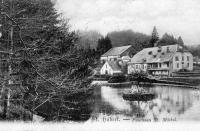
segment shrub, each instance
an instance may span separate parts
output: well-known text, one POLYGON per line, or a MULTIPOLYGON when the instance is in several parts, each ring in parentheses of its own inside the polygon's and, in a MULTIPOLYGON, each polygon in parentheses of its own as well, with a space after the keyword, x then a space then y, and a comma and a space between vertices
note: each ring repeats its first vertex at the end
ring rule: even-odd
POLYGON ((181 69, 177 72, 189 72, 189 70, 185 69, 181 69))
POLYGON ((108 83, 118 83, 125 82, 126 81, 126 77, 123 75, 117 75, 119 76, 114 76, 110 77, 110 80, 109 78, 108 83))

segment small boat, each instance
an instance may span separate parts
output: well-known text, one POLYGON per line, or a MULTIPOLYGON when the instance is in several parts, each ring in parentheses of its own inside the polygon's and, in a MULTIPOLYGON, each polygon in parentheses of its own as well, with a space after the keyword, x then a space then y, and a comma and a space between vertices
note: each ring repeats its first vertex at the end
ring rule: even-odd
POLYGON ((135 93, 124 93, 123 95, 123 99, 131 101, 149 101, 155 98, 157 96, 153 93, 143 92, 139 92, 135 93))

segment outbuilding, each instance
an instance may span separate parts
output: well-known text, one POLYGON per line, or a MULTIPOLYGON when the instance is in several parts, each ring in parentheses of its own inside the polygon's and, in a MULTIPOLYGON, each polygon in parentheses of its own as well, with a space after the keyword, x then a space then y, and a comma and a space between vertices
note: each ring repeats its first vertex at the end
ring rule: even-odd
POLYGON ((100 71, 100 74, 103 75, 113 75, 122 74, 123 73, 119 65, 116 61, 106 61, 104 65, 102 67, 100 71))

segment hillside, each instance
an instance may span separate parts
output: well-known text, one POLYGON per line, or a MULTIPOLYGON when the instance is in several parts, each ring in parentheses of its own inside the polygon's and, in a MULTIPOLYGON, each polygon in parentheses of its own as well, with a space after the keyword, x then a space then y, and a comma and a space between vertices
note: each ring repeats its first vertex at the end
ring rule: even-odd
POLYGON ((135 32, 131 30, 126 30, 122 31, 116 31, 108 33, 108 37, 111 39, 113 47, 120 46, 129 45, 133 45, 135 47, 139 50, 140 50, 145 47, 148 47, 149 45, 149 43, 151 36, 141 33, 135 32))

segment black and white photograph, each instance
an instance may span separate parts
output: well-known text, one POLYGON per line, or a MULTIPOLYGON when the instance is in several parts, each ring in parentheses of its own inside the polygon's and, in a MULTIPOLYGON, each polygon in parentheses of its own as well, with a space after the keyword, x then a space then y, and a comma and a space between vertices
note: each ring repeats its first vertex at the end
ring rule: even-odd
MULTIPOLYGON (((200 121, 200 0, 0 0, 0 130, 5 131, 18 130, 30 131, 39 130, 71 130, 97 129, 107 130, 106 125, 116 130, 120 130, 115 126, 121 126, 121 129, 130 130, 137 126, 138 131, 143 128, 147 131, 156 129, 153 125, 161 123, 175 125, 180 123, 184 130, 189 130, 189 128, 184 128, 188 123, 192 124, 196 123, 195 127, 200 121), (151 126, 142 126, 147 124, 151 126)), ((176 129, 169 126, 167 128, 171 130, 176 129)))

